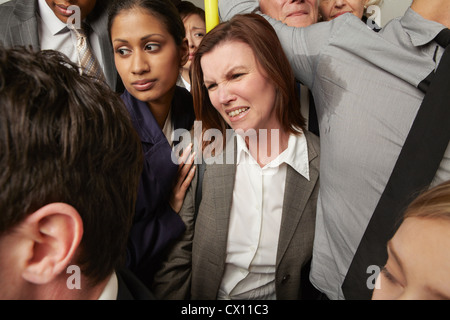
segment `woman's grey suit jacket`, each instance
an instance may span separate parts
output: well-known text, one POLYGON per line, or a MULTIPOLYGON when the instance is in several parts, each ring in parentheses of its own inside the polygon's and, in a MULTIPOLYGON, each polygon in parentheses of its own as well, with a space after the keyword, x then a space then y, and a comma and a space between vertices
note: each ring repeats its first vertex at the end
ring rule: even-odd
MULTIPOLYGON (((182 238, 168 250, 166 258, 156 276, 152 291, 158 299, 175 299, 212 300, 216 299, 224 271, 225 265, 228 228, 236 168, 235 164, 207 164, 204 175, 202 189, 202 198, 197 217, 194 220, 195 204, 195 192, 198 180, 198 174, 194 178, 188 191, 180 214, 186 225, 186 231, 182 238)), ((301 269, 311 259, 315 226, 316 207, 319 185, 319 141, 317 136, 305 131, 307 140, 310 174, 310 182, 289 166, 288 167, 276 264, 276 297, 281 300, 301 299, 301 269)))

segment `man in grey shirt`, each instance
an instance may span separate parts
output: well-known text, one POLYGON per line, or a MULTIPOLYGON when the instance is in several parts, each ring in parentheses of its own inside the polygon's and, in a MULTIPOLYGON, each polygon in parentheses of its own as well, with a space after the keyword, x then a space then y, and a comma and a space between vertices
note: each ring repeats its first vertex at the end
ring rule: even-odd
MULTIPOLYGON (((415 0, 402 18, 392 20, 378 33, 374 32, 352 14, 345 14, 331 22, 319 23, 306 28, 291 28, 278 21, 264 16, 274 27, 289 58, 297 78, 312 90, 316 104, 319 121, 321 144, 321 163, 320 167, 321 183, 319 194, 315 240, 310 278, 315 287, 332 299, 345 299, 341 287, 356 250, 387 182, 424 96, 417 85, 437 67, 444 50, 433 39, 443 29, 450 26, 450 13, 447 0, 415 0)), ((258 0, 219 0, 220 19, 227 20, 239 13, 258 12, 258 0)), ((431 186, 450 179, 450 148, 448 147, 437 173, 431 186)), ((375 278, 374 271, 368 266, 368 284, 375 278)))

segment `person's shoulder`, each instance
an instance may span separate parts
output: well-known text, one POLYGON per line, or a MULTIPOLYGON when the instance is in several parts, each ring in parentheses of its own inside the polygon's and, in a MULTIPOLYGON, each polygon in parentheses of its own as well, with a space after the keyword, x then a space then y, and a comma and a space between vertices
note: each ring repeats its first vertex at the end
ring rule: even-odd
POLYGON ((23 22, 37 17, 37 12, 38 8, 37 1, 19 0, 11 0, 0 4, 0 25, 2 25, 1 31, 2 33, 5 31, 4 26, 19 24, 23 23, 23 22))
POLYGON ((293 28, 304 37, 310 46, 313 45, 316 47, 320 47, 321 45, 326 44, 335 39, 342 37, 346 37, 346 33, 353 29, 362 30, 361 26, 364 25, 357 17, 350 13, 347 13, 339 17, 329 21, 322 21, 318 22, 306 27, 300 28, 293 28))
POLYGON ((156 300, 153 294, 131 271, 126 268, 121 268, 116 271, 118 282, 118 293, 117 300, 156 300))
POLYGON ((15 0, 10 0, 0 4, 0 12, 3 13, 7 13, 12 14, 13 12, 17 12, 21 14, 22 15, 36 15, 37 13, 37 1, 15 0))
POLYGON ((31 18, 36 15, 36 6, 33 4, 28 4, 21 1, 12 0, 0 4, 0 44, 7 46, 13 45, 10 41, 10 36, 11 28, 21 27, 21 24, 25 21, 31 18))
POLYGON ((0 20, 0 24, 4 24, 7 20, 4 18, 13 15, 13 13, 16 7, 17 3, 15 0, 10 0, 0 4, 0 15, 1 19, 0 20))
POLYGON ((193 111, 193 98, 191 94, 186 88, 176 85, 174 94, 173 98, 173 102, 172 104, 175 109, 177 109, 180 107, 184 109, 188 108, 192 108, 193 111))
POLYGON ((0 5, 0 10, 11 10, 16 6, 17 2, 16 0, 10 0, 5 2, 1 4, 0 5))
POLYGON ((174 96, 177 97, 183 98, 185 99, 192 100, 192 96, 190 92, 184 87, 181 86, 177 84, 175 87, 175 92, 174 96))

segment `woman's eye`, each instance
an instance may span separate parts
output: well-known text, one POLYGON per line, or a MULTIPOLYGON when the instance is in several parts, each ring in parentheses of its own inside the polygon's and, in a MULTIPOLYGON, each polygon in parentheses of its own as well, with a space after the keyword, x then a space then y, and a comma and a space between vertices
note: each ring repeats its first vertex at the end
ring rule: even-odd
POLYGON ((203 33, 195 33, 194 36, 197 37, 202 38, 206 35, 203 33))
POLYGON ((383 275, 384 275, 386 279, 393 283, 397 282, 396 281, 395 279, 385 266, 383 267, 382 267, 381 271, 383 275))
POLYGON ((401 287, 405 287, 404 286, 401 281, 388 270, 386 266, 384 266, 381 270, 381 272, 383 275, 385 279, 386 279, 393 285, 401 287))
POLYGON ((157 50, 161 47, 159 46, 161 45, 153 43, 149 43, 145 45, 145 50, 148 51, 152 51, 152 52, 157 50))
POLYGON ((116 53, 117 53, 122 56, 124 56, 130 54, 131 50, 121 47, 123 48, 120 48, 116 49, 116 53))
POLYGON ((235 73, 237 74, 233 74, 231 77, 232 80, 235 80, 240 78, 245 74, 243 73, 235 73))
POLYGON ((206 85, 207 90, 210 91, 214 90, 217 86, 216 84, 208 84, 210 85, 206 85))

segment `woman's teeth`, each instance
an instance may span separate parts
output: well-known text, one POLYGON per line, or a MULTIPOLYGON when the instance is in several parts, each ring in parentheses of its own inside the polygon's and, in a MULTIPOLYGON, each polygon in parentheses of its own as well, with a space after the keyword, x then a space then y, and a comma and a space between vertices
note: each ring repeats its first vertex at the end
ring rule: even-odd
POLYGON ((234 117, 238 115, 243 112, 247 111, 250 108, 242 108, 235 110, 229 113, 230 118, 231 117, 234 117))

